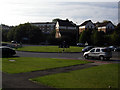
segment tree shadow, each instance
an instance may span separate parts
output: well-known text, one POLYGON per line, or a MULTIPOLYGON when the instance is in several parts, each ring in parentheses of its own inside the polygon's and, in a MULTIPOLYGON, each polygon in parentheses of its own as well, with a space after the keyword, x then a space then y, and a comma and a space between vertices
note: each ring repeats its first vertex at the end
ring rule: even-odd
POLYGON ((0 57, 1 58, 12 58, 21 57, 19 56, 4 56, 0 57))

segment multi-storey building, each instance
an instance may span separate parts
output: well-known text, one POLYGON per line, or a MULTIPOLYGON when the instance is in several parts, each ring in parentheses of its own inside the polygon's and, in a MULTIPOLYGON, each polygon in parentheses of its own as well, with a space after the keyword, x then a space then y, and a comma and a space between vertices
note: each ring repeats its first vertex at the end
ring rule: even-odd
POLYGON ((33 25, 39 27, 40 30, 44 33, 48 33, 48 34, 52 32, 54 29, 55 31, 55 23, 53 22, 39 22, 37 23, 30 23, 33 25))
POLYGON ((12 26, 4 25, 6 24, 1 24, 0 26, 2 30, 8 30, 12 28, 12 26))

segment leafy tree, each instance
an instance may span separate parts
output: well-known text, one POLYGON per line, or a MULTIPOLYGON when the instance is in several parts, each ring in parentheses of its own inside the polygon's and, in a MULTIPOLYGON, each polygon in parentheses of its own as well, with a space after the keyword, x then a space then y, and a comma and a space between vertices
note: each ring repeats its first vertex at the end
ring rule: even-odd
POLYGON ((87 42, 90 46, 91 42, 91 38, 92 30, 90 29, 86 29, 88 30, 84 30, 80 35, 79 42, 82 43, 86 43, 87 42))
POLYGON ((107 20, 103 20, 103 23, 110 22, 107 20))
POLYGON ((111 33, 111 44, 114 45, 120 45, 120 34, 118 34, 115 30, 112 35, 111 33))
POLYGON ((13 31, 12 29, 8 34, 8 38, 11 38, 8 40, 16 40, 14 41, 25 43, 36 44, 40 43, 42 40, 42 36, 43 38, 41 30, 37 27, 30 24, 31 23, 26 23, 24 24, 20 24, 20 25, 15 27, 14 29, 13 27, 13 31), (26 38, 26 40, 23 39, 26 38))
POLYGON ((87 40, 87 36, 86 31, 82 31, 84 32, 81 32, 79 40, 80 43, 85 43, 87 40))
POLYGON ((7 37, 8 31, 9 30, 2 30, 2 41, 8 41, 7 37))
POLYGON ((102 46, 104 43, 104 33, 103 32, 99 32, 95 30, 94 29, 92 36, 91 34, 91 38, 93 45, 102 46))
POLYGON ((51 21, 56 23, 58 19, 59 20, 62 20, 60 18, 56 18, 51 21))
POLYGON ((15 32, 16 27, 15 27, 10 30, 9 31, 7 34, 7 38, 9 42, 10 41, 14 40, 15 32))

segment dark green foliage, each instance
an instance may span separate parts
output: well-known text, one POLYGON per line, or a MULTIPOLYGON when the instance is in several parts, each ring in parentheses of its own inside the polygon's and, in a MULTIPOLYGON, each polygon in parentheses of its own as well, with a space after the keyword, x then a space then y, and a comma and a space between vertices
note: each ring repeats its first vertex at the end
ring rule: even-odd
POLYGON ((54 30, 48 35, 47 40, 48 42, 53 45, 59 45, 60 43, 60 39, 55 38, 56 31, 54 30))
POLYGON ((87 37, 86 31, 83 31, 80 35, 79 42, 81 43, 85 43, 87 40, 86 35, 87 37))
POLYGON ((120 45, 120 34, 115 31, 114 31, 112 35, 111 33, 111 44, 114 45, 120 45))
POLYGON ((99 32, 95 29, 96 30, 92 30, 88 29, 90 30, 84 30, 80 35, 79 42, 82 43, 86 43, 86 42, 90 45, 95 45, 100 46, 104 45, 105 40, 104 37, 104 32, 99 32))
POLYGON ((104 33, 100 31, 99 33, 97 30, 94 30, 91 36, 91 40, 93 45, 99 46, 103 46, 104 44, 104 33))
POLYGON ((15 35, 14 37, 15 33, 15 31, 16 27, 15 27, 10 30, 9 31, 7 35, 7 40, 10 41, 14 40, 15 35))
POLYGON ((70 45, 76 45, 77 38, 76 35, 77 37, 77 32, 74 31, 72 32, 68 30, 68 32, 61 32, 61 36, 62 35, 60 42, 61 40, 61 42, 66 41, 66 43, 68 43, 70 45))
POLYGON ((56 23, 58 19, 59 20, 63 20, 59 18, 56 18, 51 21, 56 23))
POLYGON ((86 43, 87 42, 90 46, 91 44, 91 38, 92 30, 88 29, 89 30, 84 30, 80 35, 79 42, 82 43, 86 43))
POLYGON ((8 30, 2 30, 2 41, 7 41, 7 38, 8 30))
POLYGON ((9 40, 9 41, 14 40, 18 42, 27 43, 33 44, 37 44, 41 42, 42 42, 42 33, 40 29, 38 27, 34 26, 33 26, 29 23, 24 23, 26 24, 21 24, 18 26, 17 26, 11 30, 9 32, 7 36, 9 40))

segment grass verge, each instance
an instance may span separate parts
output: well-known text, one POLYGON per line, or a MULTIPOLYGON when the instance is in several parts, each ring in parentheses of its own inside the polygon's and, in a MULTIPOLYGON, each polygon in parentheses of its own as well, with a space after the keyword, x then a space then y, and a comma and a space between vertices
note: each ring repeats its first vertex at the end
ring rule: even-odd
POLYGON ((80 64, 90 63, 88 61, 80 60, 74 60, 64 59, 48 58, 38 58, 34 57, 36 58, 30 57, 18 57, 16 58, 3 58, 2 61, 2 70, 3 72, 12 73, 16 73, 29 72, 33 71, 42 70, 53 68, 68 66, 80 64))
POLYGON ((86 69, 79 70, 73 71, 67 73, 63 73, 50 75, 45 76, 31 79, 29 79, 35 82, 44 84, 45 85, 57 88, 108 88, 110 86, 113 88, 118 88, 118 64, 106 64, 104 65, 93 67, 86 69))
MULTIPOLYGON (((62 52, 63 49, 62 48, 58 48, 58 46, 25 46, 21 48, 16 49, 19 51, 26 51, 39 52, 62 52)), ((65 48, 65 51, 63 52, 82 52, 80 51, 84 48, 82 47, 76 47, 72 46, 69 48, 65 48)))

